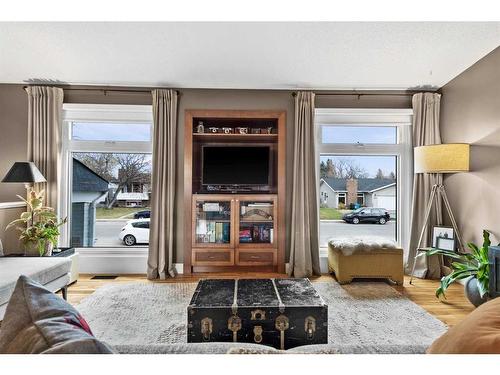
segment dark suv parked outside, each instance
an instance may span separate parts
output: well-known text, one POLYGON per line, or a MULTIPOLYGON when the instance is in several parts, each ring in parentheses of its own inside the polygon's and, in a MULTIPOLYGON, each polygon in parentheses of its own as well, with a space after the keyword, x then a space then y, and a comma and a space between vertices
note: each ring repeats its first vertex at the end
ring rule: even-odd
POLYGON ((139 219, 150 218, 150 210, 142 210, 144 211, 139 211, 134 214, 134 219, 139 219))
POLYGON ((384 224, 390 220, 390 215, 388 211, 382 208, 366 207, 368 208, 360 208, 355 210, 350 213, 344 214, 342 218, 345 222, 350 223, 356 224, 361 223, 373 223, 384 224))

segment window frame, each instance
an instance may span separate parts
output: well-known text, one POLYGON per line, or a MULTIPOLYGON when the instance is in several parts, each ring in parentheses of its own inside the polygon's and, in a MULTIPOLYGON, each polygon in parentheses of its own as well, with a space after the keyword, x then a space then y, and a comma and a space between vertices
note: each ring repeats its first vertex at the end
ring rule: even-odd
MULTIPOLYGON (((412 164, 413 159, 411 129, 413 112, 411 108, 401 109, 335 108, 316 108, 315 113, 316 147, 317 173, 317 181, 320 181, 319 168, 321 156, 333 155, 346 156, 396 156, 396 181, 397 193, 396 208, 397 216, 396 239, 397 245, 403 248, 408 248, 409 240, 413 169, 412 164), (397 144, 364 144, 322 143, 322 126, 364 126, 368 127, 387 126, 397 126, 397 144)), ((328 251, 326 246, 320 244, 320 254, 324 256, 328 251)))
MULTIPOLYGON (((68 217, 69 219, 65 225, 61 227, 61 234, 59 242, 61 246, 71 246, 70 238, 72 171, 71 155, 76 152, 115 153, 153 154, 153 141, 106 141, 75 140, 71 138, 71 128, 73 122, 129 123, 147 123, 151 125, 151 138, 153 138, 153 118, 152 105, 93 104, 63 103, 61 138, 61 155, 60 164, 61 176, 60 180, 59 213, 60 217, 68 217)), ((118 247, 91 247, 77 248, 92 251, 110 250, 125 251, 118 247)), ((147 246, 136 246, 147 248, 147 246)))
POLYGON ((340 200, 341 196, 344 200, 344 202, 342 204, 346 205, 347 201, 347 193, 341 192, 339 192, 335 195, 337 195, 337 208, 340 203, 341 203, 340 200))

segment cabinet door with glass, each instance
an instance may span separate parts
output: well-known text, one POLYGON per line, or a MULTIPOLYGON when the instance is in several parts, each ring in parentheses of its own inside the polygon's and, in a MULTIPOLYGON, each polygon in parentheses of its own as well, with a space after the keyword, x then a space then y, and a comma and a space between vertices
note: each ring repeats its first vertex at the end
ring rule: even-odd
POLYGON ((233 228, 233 222, 234 198, 220 195, 195 195, 193 198, 193 230, 192 243, 193 247, 209 247, 226 248, 234 247, 233 228))
POLYGON ((241 247, 264 248, 276 248, 277 244, 277 203, 275 195, 268 195, 254 196, 241 196, 236 200, 238 210, 236 225, 238 229, 236 235, 237 246, 241 247))

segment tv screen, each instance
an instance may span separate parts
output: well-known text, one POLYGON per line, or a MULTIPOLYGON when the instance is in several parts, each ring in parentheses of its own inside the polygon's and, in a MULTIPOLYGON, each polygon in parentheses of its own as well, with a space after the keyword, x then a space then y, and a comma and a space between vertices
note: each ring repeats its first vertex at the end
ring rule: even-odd
POLYGON ((203 149, 203 170, 202 183, 205 185, 269 185, 269 159, 270 151, 269 147, 231 147, 205 146, 203 149))

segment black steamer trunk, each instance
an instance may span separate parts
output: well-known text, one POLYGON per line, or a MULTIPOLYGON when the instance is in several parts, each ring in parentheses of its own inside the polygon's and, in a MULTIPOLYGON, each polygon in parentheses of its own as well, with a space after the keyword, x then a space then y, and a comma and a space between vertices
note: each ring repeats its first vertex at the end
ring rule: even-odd
POLYGON ((188 309, 188 343, 213 342, 233 342, 256 343, 271 346, 277 349, 287 349, 302 345, 327 343, 327 313, 328 307, 313 287, 308 279, 243 279, 239 280, 223 279, 214 279, 199 281, 188 309))

